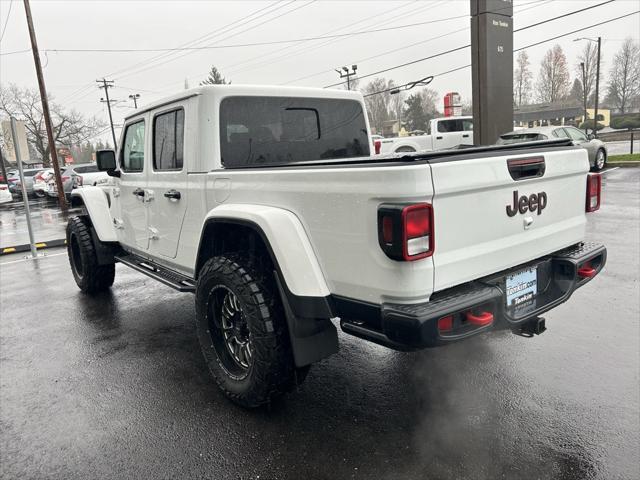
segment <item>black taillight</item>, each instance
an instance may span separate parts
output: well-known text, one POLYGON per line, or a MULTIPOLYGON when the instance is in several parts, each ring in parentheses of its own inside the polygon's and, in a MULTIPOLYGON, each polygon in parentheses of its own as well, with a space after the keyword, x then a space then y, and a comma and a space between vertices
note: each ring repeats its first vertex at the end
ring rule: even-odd
POLYGON ((435 245, 433 231, 433 207, 427 203, 419 203, 417 204, 382 204, 378 210, 378 224, 379 244, 387 256, 395 260, 404 261, 415 261, 432 255, 435 245))

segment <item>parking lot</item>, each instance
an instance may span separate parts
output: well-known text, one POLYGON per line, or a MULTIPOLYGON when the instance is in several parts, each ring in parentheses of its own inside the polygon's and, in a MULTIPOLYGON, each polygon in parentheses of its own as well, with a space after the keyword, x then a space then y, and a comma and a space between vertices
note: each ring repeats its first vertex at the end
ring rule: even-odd
MULTIPOLYGON (((139 478, 328 479, 332 478, 623 479, 640 478, 639 306, 640 168, 607 171, 603 185, 604 205, 598 213, 589 216, 588 238, 608 246, 608 264, 599 278, 576 292, 572 300, 546 314, 548 332, 531 340, 501 331, 449 346, 415 353, 399 353, 341 334, 339 353, 313 367, 306 382, 284 400, 254 412, 237 408, 223 397, 208 373, 195 333, 193 295, 178 293, 119 264, 113 289, 99 298, 83 296, 73 281, 64 249, 52 249, 34 262, 19 254, 0 257, 0 294, 3 314, 0 323, 0 470, 2 478, 84 479, 89 478, 139 478)), ((0 227, 3 236, 12 229, 5 209, 0 227)))

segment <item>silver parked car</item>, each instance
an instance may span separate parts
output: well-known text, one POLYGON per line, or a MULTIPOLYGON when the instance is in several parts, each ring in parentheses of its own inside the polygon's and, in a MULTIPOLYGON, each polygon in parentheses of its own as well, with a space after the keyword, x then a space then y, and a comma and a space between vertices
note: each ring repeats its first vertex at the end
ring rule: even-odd
POLYGON ((607 149, 605 143, 591 135, 587 135, 583 131, 571 126, 546 126, 548 127, 527 128, 502 134, 498 140, 497 144, 508 144, 532 141, 562 138, 567 138, 571 139, 573 144, 581 147, 587 150, 591 167, 595 171, 599 171, 605 166, 608 155, 607 149))

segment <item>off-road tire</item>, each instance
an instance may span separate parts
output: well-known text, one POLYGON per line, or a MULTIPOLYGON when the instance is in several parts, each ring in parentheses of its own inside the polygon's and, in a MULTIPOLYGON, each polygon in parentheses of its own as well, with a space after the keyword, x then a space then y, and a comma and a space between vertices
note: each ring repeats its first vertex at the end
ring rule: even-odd
POLYGON ((115 264, 99 265, 91 233, 91 227, 90 220, 85 216, 75 216, 70 218, 67 225, 66 234, 67 249, 71 270, 77 285, 83 293, 92 294, 97 293, 108 289, 114 283, 115 273, 115 264))
POLYGON ((214 256, 204 264, 198 278, 196 289, 196 326, 198 338, 207 364, 218 386, 231 401, 247 408, 254 408, 268 403, 300 384, 306 376, 308 368, 297 369, 294 363, 285 315, 274 283, 269 274, 240 256, 214 256), (233 375, 225 365, 223 347, 214 345, 214 336, 219 334, 220 330, 211 332, 217 325, 212 311, 215 307, 214 292, 222 288, 232 292, 239 302, 251 336, 253 361, 242 378, 238 375, 233 375))

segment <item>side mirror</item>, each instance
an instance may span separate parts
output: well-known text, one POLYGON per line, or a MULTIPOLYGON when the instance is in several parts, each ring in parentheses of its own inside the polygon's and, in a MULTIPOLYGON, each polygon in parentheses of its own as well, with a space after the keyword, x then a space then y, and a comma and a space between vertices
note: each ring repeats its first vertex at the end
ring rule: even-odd
POLYGON ((113 150, 97 150, 96 153, 96 161, 98 170, 107 172, 108 176, 120 177, 120 172, 116 170, 117 166, 115 151, 113 150))
POLYGON ((588 140, 592 140, 596 138, 594 134, 593 133, 589 133, 587 136, 588 140))

